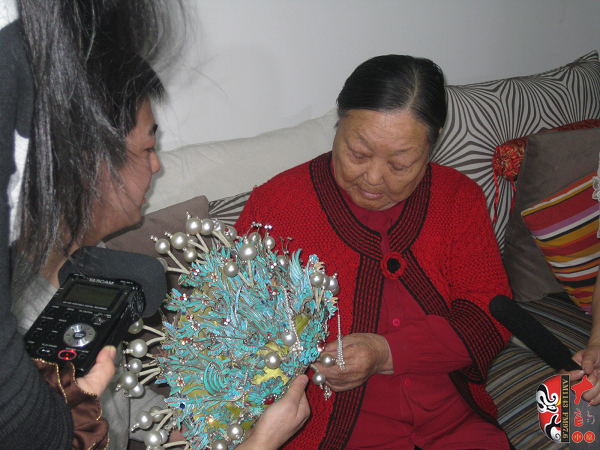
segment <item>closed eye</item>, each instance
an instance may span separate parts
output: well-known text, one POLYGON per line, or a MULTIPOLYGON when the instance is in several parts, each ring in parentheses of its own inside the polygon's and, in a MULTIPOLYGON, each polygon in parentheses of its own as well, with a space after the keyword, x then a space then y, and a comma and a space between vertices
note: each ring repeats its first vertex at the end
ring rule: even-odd
POLYGON ((400 165, 396 165, 390 164, 393 170, 398 171, 406 170, 407 168, 407 167, 400 165))
POLYGON ((349 150, 350 152, 353 157, 357 159, 366 159, 367 157, 368 156, 357 152, 350 149, 349 150))

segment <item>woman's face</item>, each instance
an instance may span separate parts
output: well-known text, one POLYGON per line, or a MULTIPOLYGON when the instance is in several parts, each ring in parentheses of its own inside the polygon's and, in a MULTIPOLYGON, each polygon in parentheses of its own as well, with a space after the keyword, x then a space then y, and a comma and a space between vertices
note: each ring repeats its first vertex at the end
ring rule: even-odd
POLYGON ((102 196, 94 208, 93 228, 91 232, 92 236, 88 236, 89 241, 97 241, 123 228, 138 223, 141 219, 141 207, 146 202, 145 195, 149 189, 152 176, 160 169, 160 163, 155 152, 156 136, 155 138, 156 126, 150 102, 145 100, 138 112, 136 126, 130 131, 126 138, 127 150, 127 160, 119 172, 121 183, 113 180, 107 174, 103 174, 102 196))
POLYGON ((333 160, 334 176, 337 184, 349 194, 355 204, 369 210, 385 210, 406 199, 413 191, 424 176, 428 160, 430 146, 427 137, 427 126, 415 118, 410 112, 404 111, 387 113, 361 109, 350 111, 348 115, 340 119, 333 145, 333 160))

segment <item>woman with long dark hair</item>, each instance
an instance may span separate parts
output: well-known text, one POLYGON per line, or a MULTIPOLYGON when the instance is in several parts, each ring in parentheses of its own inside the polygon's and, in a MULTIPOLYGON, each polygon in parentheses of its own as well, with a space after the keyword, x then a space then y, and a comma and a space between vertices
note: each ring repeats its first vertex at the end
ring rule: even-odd
MULTIPOLYGON (((167 43, 172 50, 174 23, 181 29, 181 2, 171 0, 135 1, 111 0, 0 0, 0 153, 3 163, 0 167, 0 280, 2 314, 0 322, 0 448, 56 449, 77 448, 105 448, 108 442, 108 428, 97 399, 114 373, 115 348, 101 351, 93 370, 85 377, 75 380, 73 373, 38 360, 34 364, 26 353, 11 308, 11 295, 28 302, 28 289, 40 273, 51 281, 60 265, 74 249, 97 240, 108 226, 138 220, 144 193, 130 184, 139 180, 140 172, 131 170, 135 153, 140 150, 140 161, 148 161, 147 180, 160 166, 153 152, 154 125, 149 100, 162 96, 163 88, 151 66, 159 62, 167 43), (120 206, 116 219, 101 223, 111 198, 120 206)), ((303 394, 306 376, 292 384, 289 395, 270 408, 242 448, 275 448, 301 426, 308 415, 308 405, 303 394)))
POLYGON ((18 2, 5 1, 0 4, 0 75, 1 79, 0 144, 3 164, 0 173, 0 190, 3 196, 0 218, 0 285, 3 291, 0 345, 1 372, 0 377, 0 446, 14 448, 61 448, 103 446, 107 440, 107 425, 100 417, 98 398, 87 394, 101 394, 113 374, 114 349, 102 352, 95 367, 88 376, 73 383, 73 375, 38 362, 46 377, 63 395, 51 390, 25 352, 11 309, 11 291, 19 295, 41 269, 67 257, 74 247, 80 246, 90 227, 93 208, 102 193, 99 188, 101 177, 108 175, 114 185, 120 185, 119 169, 127 162, 126 135, 136 118, 140 92, 135 92, 139 86, 152 86, 142 77, 151 77, 149 64, 157 60, 169 37, 171 15, 167 13, 167 2, 78 1, 72 2, 23 0, 18 2), (12 243, 13 259, 9 249, 12 243))

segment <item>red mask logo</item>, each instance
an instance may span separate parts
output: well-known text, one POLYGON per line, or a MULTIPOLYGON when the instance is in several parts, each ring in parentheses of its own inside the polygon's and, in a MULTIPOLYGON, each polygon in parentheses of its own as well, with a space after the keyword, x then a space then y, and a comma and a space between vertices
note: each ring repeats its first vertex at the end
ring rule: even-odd
POLYGON ((539 416, 540 427, 547 437, 556 442, 561 442, 561 427, 560 423, 561 413, 561 378, 559 374, 548 379, 538 387, 536 394, 537 407, 539 416))

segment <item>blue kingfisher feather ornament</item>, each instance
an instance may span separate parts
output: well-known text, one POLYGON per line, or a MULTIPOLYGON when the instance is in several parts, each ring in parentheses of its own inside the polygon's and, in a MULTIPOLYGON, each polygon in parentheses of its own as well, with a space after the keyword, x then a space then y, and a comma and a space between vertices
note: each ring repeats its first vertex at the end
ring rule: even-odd
MULTIPOLYGON (((285 393, 290 382, 318 359, 329 332, 327 323, 337 310, 336 302, 339 289, 336 275, 327 276, 323 262, 315 255, 309 255, 305 265, 301 262, 299 250, 290 255, 287 249, 287 240, 282 239, 282 252, 274 251, 276 240, 269 233, 272 227, 255 223, 249 235, 238 236, 235 229, 214 220, 187 217, 186 233, 166 233, 166 238, 153 238, 158 253, 169 256, 179 267, 166 269, 181 273, 179 284, 191 292, 183 293, 174 288, 168 296, 165 307, 176 314, 171 321, 163 320, 163 331, 156 340, 162 345, 159 354, 152 356, 158 383, 168 383, 172 391, 167 399, 170 423, 166 428, 185 426, 186 447, 196 450, 213 449, 232 449, 242 442, 245 433, 265 409, 285 393), (171 248, 181 251, 189 267, 185 266, 174 257, 171 248), (211 235, 215 244, 210 248, 203 239, 211 235)), ((326 398, 330 395, 324 376, 316 371, 312 380, 322 387, 326 398)), ((148 445, 162 443, 159 434, 146 440, 148 445)), ((335 363, 328 354, 322 362, 328 366, 335 363)))

